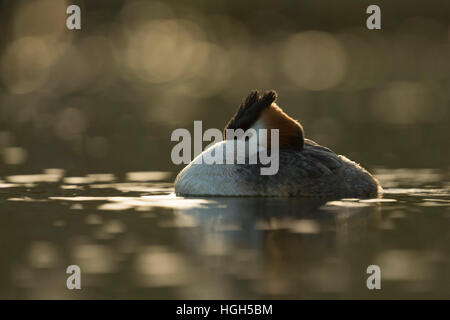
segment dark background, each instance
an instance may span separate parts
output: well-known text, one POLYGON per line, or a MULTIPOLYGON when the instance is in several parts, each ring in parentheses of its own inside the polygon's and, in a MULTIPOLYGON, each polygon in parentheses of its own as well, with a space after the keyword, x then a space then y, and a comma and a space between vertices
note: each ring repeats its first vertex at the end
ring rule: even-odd
POLYGON ((450 154, 448 145, 450 117, 450 1, 444 1, 212 1, 202 0, 153 2, 149 1, 39 1, 1 1, 0 9, 0 174, 31 173, 54 167, 67 169, 69 173, 106 172, 122 173, 135 170, 180 170, 170 162, 170 151, 175 143, 170 141, 170 133, 177 128, 184 127, 192 130, 194 120, 203 120, 203 129, 223 127, 243 97, 252 89, 276 89, 279 94, 279 105, 303 124, 307 136, 368 167, 448 168, 450 154), (80 4, 82 30, 72 31, 66 29, 66 9, 69 4, 80 4), (368 30, 366 9, 371 3, 381 6, 382 30, 368 30))

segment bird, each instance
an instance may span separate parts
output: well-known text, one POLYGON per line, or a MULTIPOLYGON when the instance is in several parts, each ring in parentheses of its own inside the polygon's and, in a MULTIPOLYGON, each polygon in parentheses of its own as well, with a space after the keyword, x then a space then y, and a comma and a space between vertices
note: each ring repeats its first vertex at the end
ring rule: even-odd
POLYGON ((360 165, 305 137, 303 126, 299 122, 288 115, 276 104, 278 94, 273 89, 262 93, 253 89, 241 103, 236 112, 223 129, 223 140, 205 150, 179 172, 174 183, 175 195, 180 196, 225 197, 261 197, 372 198, 380 196, 383 190, 377 179, 360 165), (262 174, 262 169, 268 166, 260 161, 247 161, 253 154, 248 149, 251 142, 257 141, 257 159, 259 159, 261 150, 272 155, 273 139, 259 139, 262 128, 271 133, 276 129, 278 134, 278 145, 273 153, 277 156, 278 166, 275 174, 262 174), (229 152, 240 146, 247 148, 241 161, 227 161, 239 158, 235 152, 229 152), (217 159, 216 155, 222 155, 224 161, 211 162, 212 158, 217 159), (240 130, 241 134, 228 135, 229 132, 235 132, 240 130))

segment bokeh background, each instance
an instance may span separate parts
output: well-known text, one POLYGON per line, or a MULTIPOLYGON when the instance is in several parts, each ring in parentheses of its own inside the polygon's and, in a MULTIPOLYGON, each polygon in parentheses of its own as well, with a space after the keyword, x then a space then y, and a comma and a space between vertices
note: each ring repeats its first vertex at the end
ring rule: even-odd
POLYGON ((0 1, 0 298, 50 299, 109 298, 218 298, 290 298, 450 298, 450 275, 450 166, 450 1, 280 0, 189 0, 147 1, 135 0, 50 0, 0 1), (194 120, 203 120, 203 128, 222 128, 251 89, 277 89, 280 106, 304 125, 306 136, 362 164, 377 176, 386 191, 382 199, 334 201, 260 198, 185 199, 172 195, 174 174, 181 169, 170 161, 172 131, 181 127, 192 131, 194 120), (374 293, 366 288, 366 267, 374 263, 382 267, 382 291, 374 293), (82 291, 66 290, 66 266, 75 264, 82 268, 82 291), (66 29, 66 8, 70 3, 81 6, 81 31, 66 29), (366 29, 366 8, 373 3, 381 7, 382 30, 366 29))
POLYGON ((221 0, 133 1, 111 0, 80 1, 36 0, 32 1, 0 1, 0 170, 3 174, 36 172, 48 167, 65 168, 69 174, 84 174, 90 172, 113 172, 117 174, 135 170, 178 171, 170 160, 170 151, 175 143, 170 141, 171 131, 181 127, 192 129, 194 120, 203 120, 203 128, 222 128, 244 96, 252 89, 276 89, 279 93, 279 105, 303 124, 307 136, 368 167, 405 168, 449 168, 450 89, 450 1, 333 1, 249 1, 221 0), (66 28, 66 8, 70 3, 81 6, 82 31, 71 31, 66 28), (381 6, 382 30, 368 30, 366 9, 371 3, 381 6))

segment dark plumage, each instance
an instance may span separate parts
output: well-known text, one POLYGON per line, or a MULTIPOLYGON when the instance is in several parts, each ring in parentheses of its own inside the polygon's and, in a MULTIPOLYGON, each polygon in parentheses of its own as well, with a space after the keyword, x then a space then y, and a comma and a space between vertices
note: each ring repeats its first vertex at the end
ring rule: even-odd
POLYGON ((249 94, 240 104, 236 113, 230 120, 227 124, 224 129, 224 137, 226 137, 226 130, 229 129, 234 129, 232 130, 241 129, 246 130, 250 128, 252 124, 256 122, 265 108, 269 108, 273 102, 275 102, 277 98, 277 93, 273 90, 267 91, 262 97, 257 90, 252 90, 249 94))

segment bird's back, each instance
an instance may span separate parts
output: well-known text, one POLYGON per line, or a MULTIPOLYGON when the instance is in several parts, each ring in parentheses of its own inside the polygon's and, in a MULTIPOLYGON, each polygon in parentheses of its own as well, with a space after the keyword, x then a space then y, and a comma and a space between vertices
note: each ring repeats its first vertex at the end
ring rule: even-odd
POLYGON ((279 150, 279 171, 274 175, 261 175, 260 170, 263 165, 259 164, 238 164, 232 165, 214 164, 210 165, 204 164, 189 164, 178 176, 175 183, 175 191, 178 195, 239 196, 267 196, 290 197, 355 197, 362 198, 375 197, 381 189, 376 179, 369 174, 365 169, 343 156, 337 155, 329 149, 319 145, 306 138, 303 150, 279 150))

